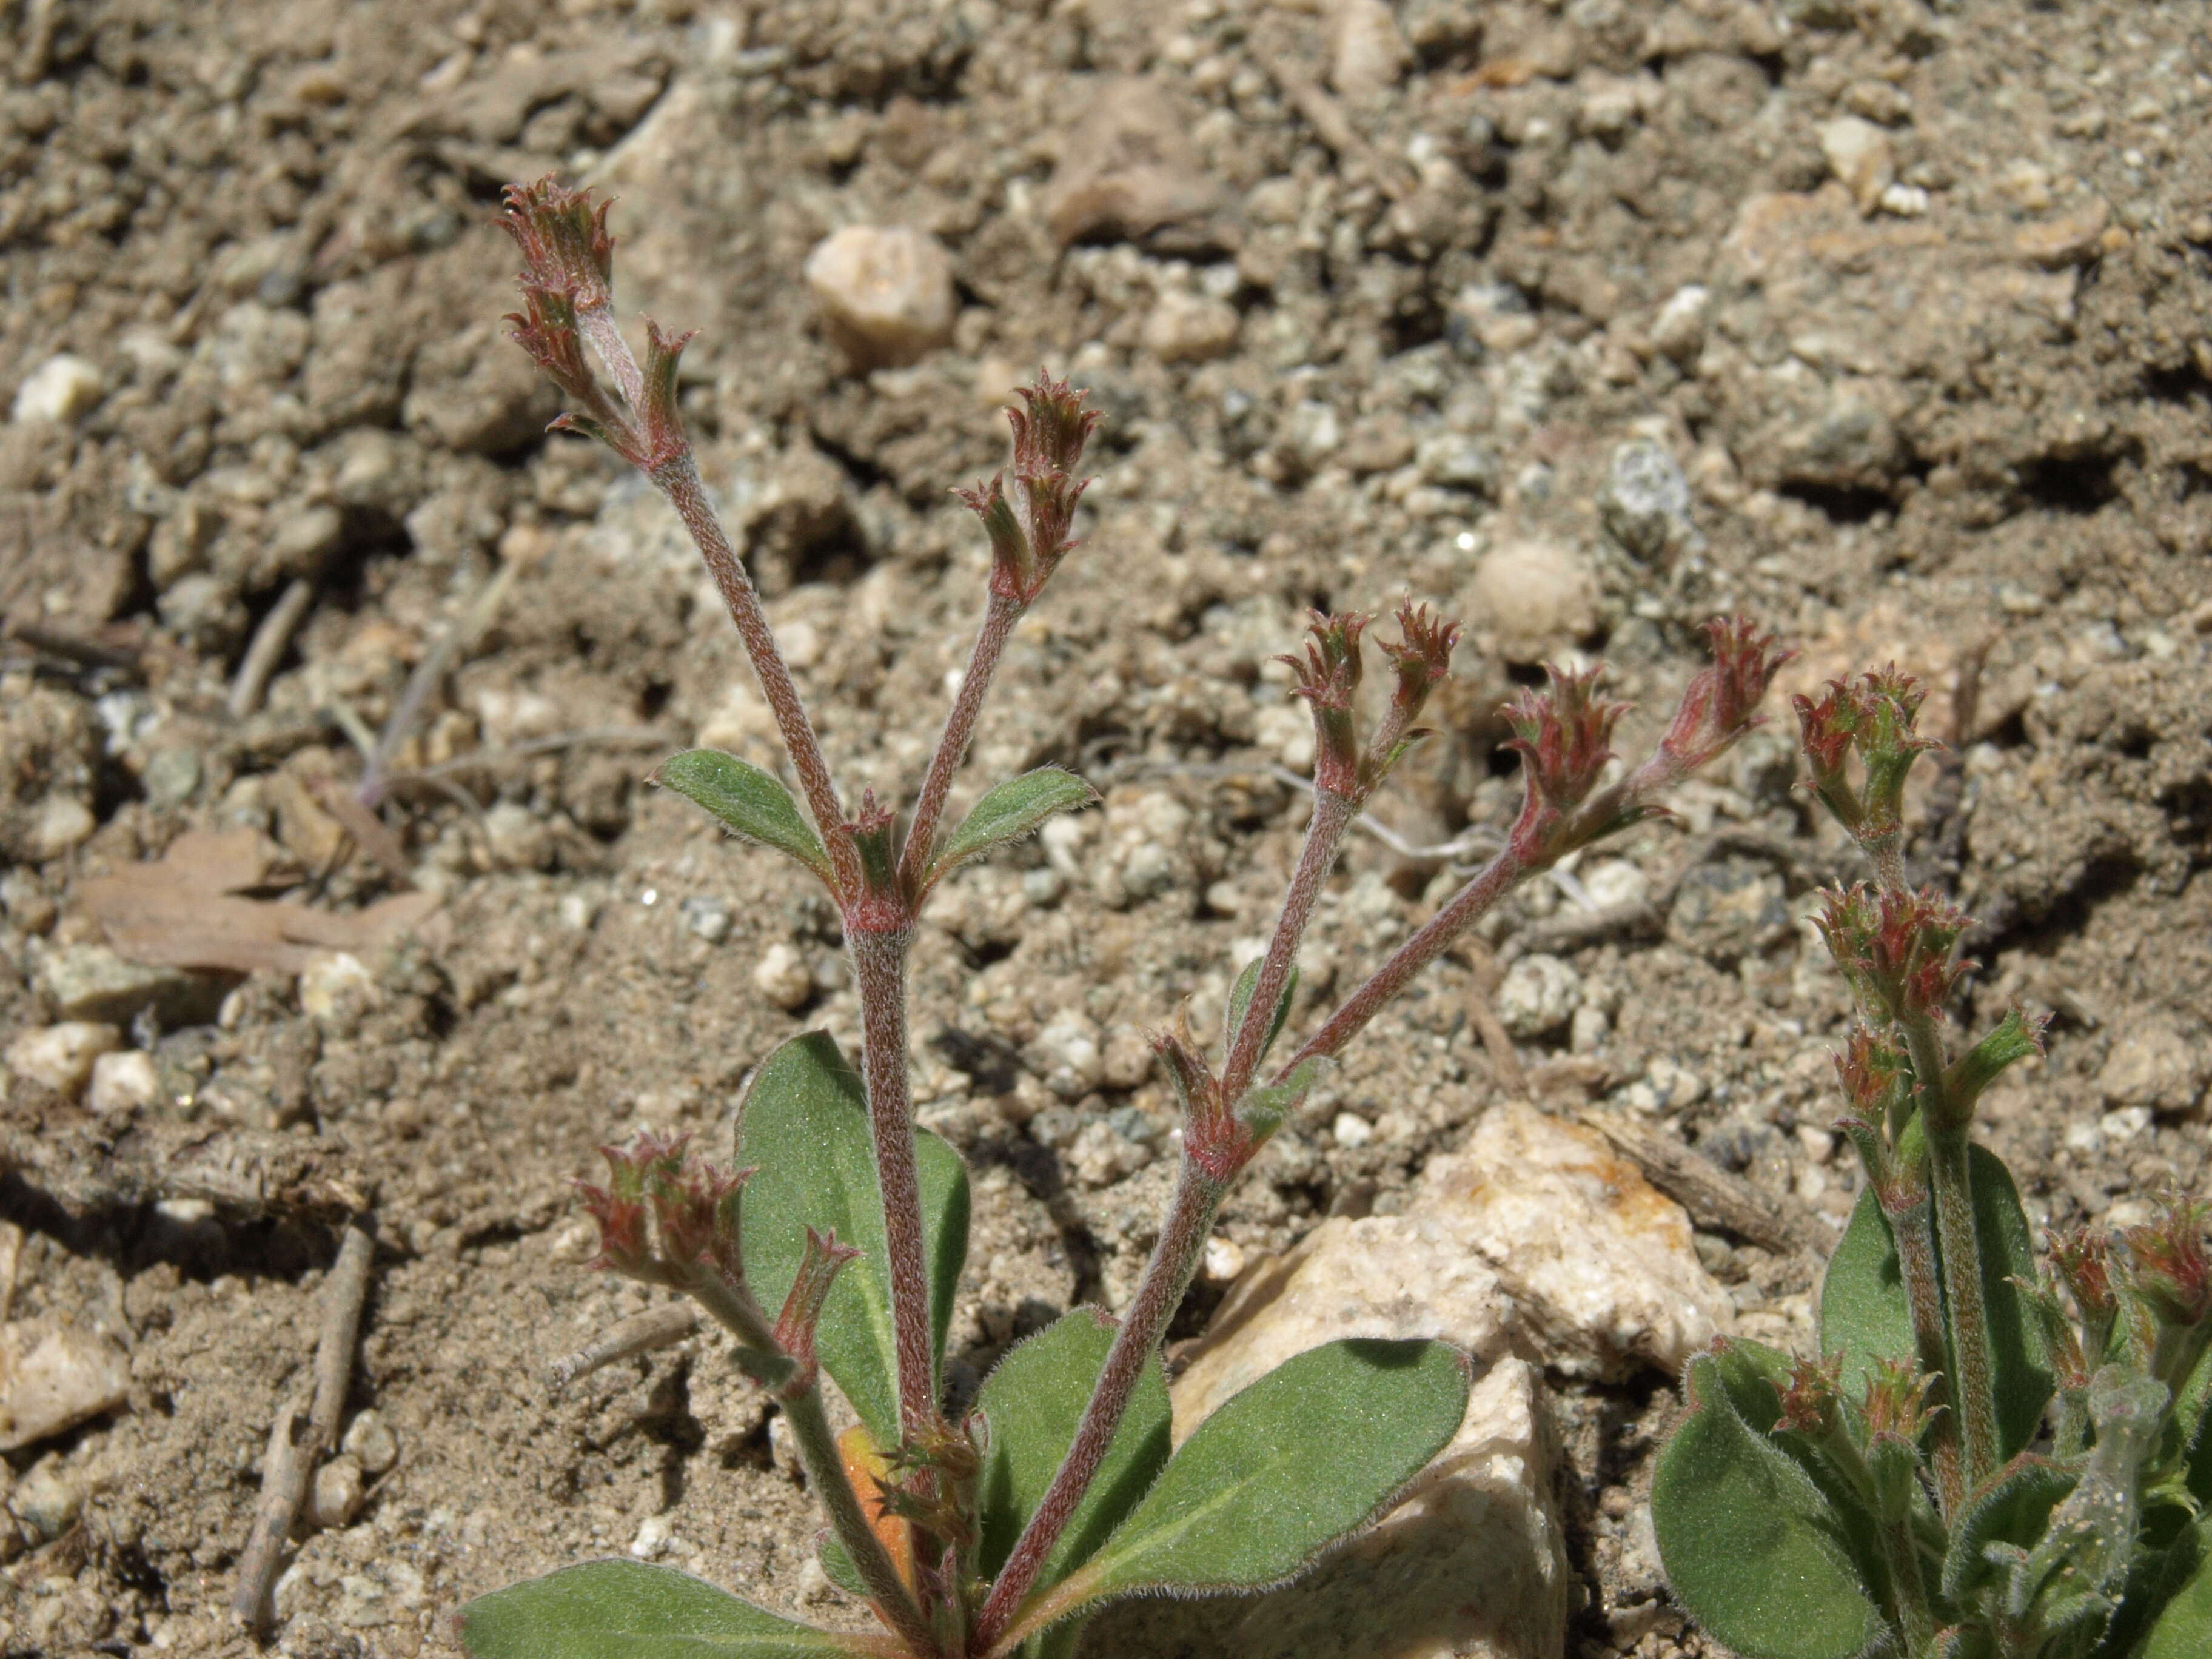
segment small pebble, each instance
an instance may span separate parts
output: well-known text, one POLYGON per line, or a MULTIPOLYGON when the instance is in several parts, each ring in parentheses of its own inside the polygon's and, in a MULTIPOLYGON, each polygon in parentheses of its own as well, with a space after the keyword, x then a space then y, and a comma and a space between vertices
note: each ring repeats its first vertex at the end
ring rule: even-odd
POLYGON ((1673 362, 1686 364, 1694 361, 1705 349, 1711 293, 1702 285, 1692 284, 1678 289, 1662 307, 1653 322, 1650 337, 1654 348, 1673 362))
POLYGON ((1046 1086, 1062 1099, 1074 1100, 1098 1087, 1104 1077, 1104 1060, 1098 1028, 1085 1016, 1071 1011, 1056 1017, 1040 1031, 1035 1046, 1042 1062, 1046 1086))
POLYGON ((1340 1146, 1350 1149, 1365 1146, 1372 1140, 1375 1133, 1374 1127, 1367 1119, 1346 1110, 1337 1114, 1332 1122, 1331 1130, 1334 1139, 1340 1146))
POLYGON ((1237 345, 1242 319, 1235 308, 1219 299, 1171 290, 1159 296, 1142 326, 1141 341, 1146 349, 1162 363, 1203 362, 1228 355, 1237 345))
POLYGON ((299 974, 298 994, 301 1009, 319 1025, 330 1029, 357 1029, 362 1016, 381 1000, 374 975, 360 958, 344 951, 319 953, 299 974))
POLYGON ((398 1462, 399 1449, 396 1436, 380 1413, 372 1408, 359 1413, 349 1425, 342 1442, 342 1449, 354 1458, 365 1474, 372 1478, 383 1474, 398 1462))
POLYGON ((1209 1237, 1205 1247, 1202 1267, 1203 1275, 1208 1282, 1224 1285, 1237 1279, 1244 1270, 1247 1258, 1242 1247, 1225 1237, 1215 1235, 1209 1237))
POLYGON ((8 1508, 41 1545, 65 1533, 82 1511, 85 1496, 82 1486, 53 1459, 50 1458, 39 1462, 18 1481, 8 1499, 8 1508))
POLYGON ((1871 215, 1881 207, 1882 194, 1895 179, 1894 149, 1888 134, 1881 127, 1859 117, 1844 116, 1823 124, 1817 131, 1820 146, 1833 175, 1844 185, 1863 215, 1871 215))
POLYGON ((1692 516, 1692 492, 1685 474, 1671 455, 1657 443, 1638 439, 1616 447, 1611 458, 1608 478, 1599 492, 1601 520, 1623 549, 1634 556, 1649 559, 1678 550, 1695 540, 1697 532, 1692 516))
POLYGON ((40 804, 26 836, 24 848, 28 862, 41 863, 64 855, 89 838, 98 825, 93 812, 83 802, 72 796, 58 793, 48 795, 40 804))
POLYGON ((1448 432, 1432 434, 1419 442, 1413 462, 1423 481, 1441 488, 1468 492, 1494 499, 1501 485, 1501 468, 1493 452, 1466 434, 1448 432))
POLYGON ((101 1116, 125 1115, 151 1108, 160 1097, 159 1073, 151 1055, 139 1049, 100 1054, 93 1061, 88 1099, 92 1110, 101 1116))
POLYGON ((98 370, 89 361, 64 352, 47 359, 28 375, 16 391, 11 407, 12 420, 17 424, 68 423, 90 410, 100 398, 103 385, 98 370))
POLYGON ((365 1497, 362 1468, 352 1456, 343 1454, 324 1464, 314 1474, 308 1507, 310 1522, 319 1529, 331 1530, 347 1527, 359 1512, 365 1497))
POLYGON ((1506 661, 1517 664, 1537 663, 1590 635, 1597 626, 1598 583, 1583 558, 1574 550, 1548 542, 1516 540, 1493 549, 1478 563, 1462 609, 1493 635, 1497 650, 1506 661))
POLYGON ((116 1026, 100 1023, 70 1020, 26 1032, 8 1047, 6 1057, 9 1070, 67 1098, 76 1098, 89 1084, 96 1058, 122 1048, 122 1035, 116 1026))
POLYGON ((833 338, 860 366, 873 368, 911 363, 951 337, 955 301, 951 262, 940 246, 922 233, 902 227, 851 226, 818 243, 806 260, 804 275, 833 338))
POLYGON ((719 945, 728 938, 733 924, 733 915, 730 903, 716 896, 695 895, 683 901, 679 910, 684 925, 690 933, 710 945, 719 945))
POLYGON ((129 1371, 127 1358, 103 1336, 70 1323, 40 1321, 0 1325, 0 1453, 30 1445, 121 1406, 127 1397, 129 1371))
POLYGON ((1510 1033, 1521 1039, 1534 1039, 1551 1034, 1568 1024, 1581 1000, 1581 978, 1571 965, 1556 956, 1534 951, 1516 960, 1509 969, 1497 994, 1497 1012, 1510 1033))
POLYGON ((816 988, 813 973, 801 953, 789 943, 779 942, 769 945, 751 975, 754 985, 769 1001, 787 1012, 796 1012, 812 1000, 816 988))

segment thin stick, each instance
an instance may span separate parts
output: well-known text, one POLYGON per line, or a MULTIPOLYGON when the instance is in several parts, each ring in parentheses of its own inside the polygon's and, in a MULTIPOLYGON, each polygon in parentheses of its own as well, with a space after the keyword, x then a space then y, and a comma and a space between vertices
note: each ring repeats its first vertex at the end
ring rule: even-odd
POLYGON ((686 1300, 657 1305, 611 1327, 590 1344, 556 1362, 549 1370, 550 1391, 556 1395, 578 1380, 605 1366, 674 1345, 696 1329, 700 1316, 698 1307, 686 1300))
POLYGON ((1468 959, 1473 971, 1468 1005, 1468 1018, 1482 1044, 1497 1079, 1510 1094, 1525 1097, 1529 1092, 1529 1080, 1510 1036, 1492 1003, 1504 975, 1496 958, 1476 940, 1466 940, 1458 948, 1468 959))
POLYGON ((462 651, 488 626, 519 572, 518 564, 504 564, 446 630, 411 673, 398 702, 368 757, 356 794, 364 805, 379 805, 387 788, 386 777, 393 757, 417 722, 428 701, 462 651))
POLYGON ((368 1291, 374 1252, 373 1222, 358 1216, 348 1224, 325 1291, 322 1328, 313 1363, 312 1403, 304 1412, 297 1396, 280 1409, 264 1457, 263 1488, 230 1605, 234 1617, 250 1630, 264 1631, 273 1620, 270 1594, 282 1556, 319 1457, 334 1447, 349 1383, 362 1312, 368 1291))
POLYGON ((316 591, 314 582, 302 576, 291 581, 258 628, 234 679, 228 698, 228 712, 233 720, 245 720, 260 707, 268 683, 313 601, 316 591))

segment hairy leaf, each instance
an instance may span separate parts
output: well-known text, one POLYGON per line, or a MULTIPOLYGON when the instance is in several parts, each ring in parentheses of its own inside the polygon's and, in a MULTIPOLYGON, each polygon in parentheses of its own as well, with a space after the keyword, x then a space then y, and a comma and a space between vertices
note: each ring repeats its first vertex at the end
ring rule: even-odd
POLYGON ((1740 1354, 1707 1352, 1692 1359, 1686 1378, 1690 1413, 1661 1453, 1653 1489, 1653 1516, 1662 1558, 1675 1595, 1711 1634, 1744 1659, 1856 1659, 1888 1638, 1888 1628, 1846 1541, 1846 1524, 1804 1469, 1775 1444, 1768 1431, 1780 1409, 1769 1379, 1740 1354))
POLYGON ((933 881, 955 868, 995 848, 1033 834, 1054 815, 1086 806, 1097 798, 1088 784, 1073 774, 1048 766, 1003 782, 989 791, 933 854, 928 870, 933 881))
MULTIPOLYGON (((1266 957, 1255 957, 1239 975, 1231 992, 1224 1019, 1224 1050, 1233 1047, 1262 969, 1266 957)), ((1258 1053, 1262 1060, 1272 1048, 1286 1022, 1299 981, 1298 969, 1292 964, 1258 1053)))
POLYGON ((1942 1574, 1942 1594, 1950 1601, 1960 1603, 2002 1573, 1984 1554, 1985 1546, 1994 1542, 2030 1548, 2042 1540, 2052 1510, 2074 1490, 2078 1476, 2039 1458, 2027 1458, 2005 1468, 1992 1481, 1974 1494, 1954 1522, 1942 1574))
MULTIPOLYGON (((1066 1453, 1115 1334, 1115 1322, 1097 1310, 1079 1306, 1011 1352, 985 1380, 975 1402, 989 1425, 988 1449, 981 1478, 981 1564, 986 1577, 996 1577, 1066 1453)), ((1154 1363, 1139 1382, 1097 1475, 1041 1571, 1036 1587, 1047 1590, 1091 1557, 1143 1496, 1170 1458, 1170 1410, 1164 1376, 1154 1363)))
POLYGON ((2134 1659, 2197 1659, 2212 1651, 2212 1516, 2204 1516, 2185 1529, 2166 1553, 2160 1578, 2151 1598, 2157 1607, 2147 1638, 2134 1659))
POLYGON ((769 773, 733 756, 708 749, 680 752, 664 763, 657 775, 658 781, 702 806, 743 839, 786 853, 827 882, 832 866, 818 838, 783 784, 769 773))
POLYGON ((1088 1563, 1070 1575, 1036 1613, 1051 1619, 1109 1598, 1146 1593, 1200 1594, 1258 1589, 1297 1577, 1332 1545, 1378 1516, 1450 1439, 1464 1417, 1471 1368, 1464 1354, 1441 1342, 1346 1340, 1297 1354, 1222 1406, 1192 1434, 1139 1505, 1088 1563))
MULTIPOLYGON (((839 1273, 823 1309, 816 1340, 820 1363, 843 1391, 880 1445, 896 1445, 901 1440, 888 1255, 867 1113, 860 1079, 826 1032, 808 1032, 782 1045, 763 1064, 746 1093, 738 1125, 737 1163, 757 1167, 743 1191, 742 1242, 748 1277, 757 1298, 772 1314, 787 1295, 804 1255, 805 1229, 836 1230, 839 1240, 863 1252, 839 1273)), ((969 1196, 966 1172, 956 1152, 939 1137, 921 1131, 917 1149, 935 1346, 940 1357, 967 1245, 969 1196)))
MULTIPOLYGON (((2054 1383, 2045 1361, 2037 1316, 2020 1285, 2037 1282, 2032 1233, 2008 1170, 1995 1155, 1976 1145, 1969 1149, 1977 1235, 1993 1353, 2001 1456, 2008 1459, 2029 1445, 2038 1431, 2054 1383)), ((1819 1304, 1821 1352, 1844 1356, 1843 1388, 1856 1398, 1881 1360, 1911 1362, 1916 1357, 1910 1306, 1890 1226, 1869 1191, 1863 1193, 1827 1267, 1819 1304)))
POLYGON ((848 1638, 779 1618, 682 1571, 631 1560, 607 1559, 573 1566, 482 1596, 466 1604, 458 1614, 462 1649, 472 1659, 798 1659, 867 1650, 848 1638))

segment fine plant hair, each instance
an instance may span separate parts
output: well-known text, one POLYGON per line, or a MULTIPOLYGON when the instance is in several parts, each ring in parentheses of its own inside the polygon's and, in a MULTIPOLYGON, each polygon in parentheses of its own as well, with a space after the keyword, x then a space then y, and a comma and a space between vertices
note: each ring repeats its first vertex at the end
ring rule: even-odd
POLYGON ((1052 767, 994 784, 957 824, 946 808, 1010 634, 1073 550, 1083 453, 1098 418, 1071 386, 1042 374, 1013 410, 1011 467, 959 495, 980 520, 991 563, 971 656, 910 809, 842 793, 750 579, 711 507, 677 409, 678 361, 685 342, 647 322, 641 363, 614 321, 606 210, 550 180, 508 189, 504 222, 525 258, 514 336, 566 395, 556 425, 600 439, 642 471, 677 510, 724 599, 780 733, 791 780, 713 750, 676 755, 658 776, 738 835, 799 864, 836 904, 863 1016, 858 1070, 818 1031, 790 1041, 761 1063, 743 1103, 730 1167, 652 1133, 605 1151, 609 1178, 582 1191, 602 1235, 598 1266, 689 1296, 731 1334, 735 1361, 776 1399, 828 1523, 821 1561, 832 1581, 869 1603, 884 1634, 858 1638, 792 1623, 674 1571, 625 1560, 584 1564, 479 1598, 459 1615, 462 1644, 477 1659, 573 1655, 873 1653, 945 1659, 1072 1654, 1089 1612, 1129 1595, 1231 1593, 1285 1581, 1389 1507, 1460 1428, 1470 1386, 1468 1358, 1440 1341, 1334 1341, 1296 1357, 1217 1410, 1171 1456, 1161 1346, 1226 1194, 1340 1053, 1392 998, 1513 888, 1583 846, 1662 812, 1661 797, 1747 731, 1783 653, 1741 619, 1710 624, 1713 664, 1695 674, 1655 749, 1635 765, 1617 763, 1610 742, 1625 706, 1603 695, 1601 669, 1558 670, 1507 708, 1524 775, 1524 805, 1499 851, 1283 1058, 1276 1052, 1296 996, 1297 951, 1346 835, 1421 730, 1421 710, 1447 673, 1460 629, 1408 601, 1382 642, 1388 701, 1371 726, 1358 712, 1370 617, 1316 614, 1291 676, 1315 721, 1314 807, 1266 951, 1235 980, 1218 1049, 1179 1018, 1152 1042, 1182 1106, 1180 1172, 1151 1256, 1121 1318, 1078 1308, 1006 1357, 959 1421, 947 1415, 939 1367, 968 1224, 966 1173, 951 1147, 915 1125, 908 1076, 908 959, 922 907, 947 875, 1095 799, 1079 778, 1052 767), (821 1382, 826 1373, 860 1421, 835 1435, 821 1382))
POLYGON ((2111 1231, 2082 1226, 2048 1239, 2039 1259, 2010 1171, 1970 1133, 1978 1099, 2006 1069, 2042 1050, 2042 1022, 2013 1010, 1961 1054, 1947 1041, 1948 1010, 1968 968, 1956 950, 1971 919, 1936 890, 1911 887, 1905 873, 1903 791, 1918 754, 1937 745, 1916 732, 1921 689, 1892 667, 1796 699, 1812 793, 1868 854, 1873 883, 1827 892, 1819 925, 1860 1017, 1836 1063, 1867 1185, 1827 1263, 1818 1307, 1818 1353, 1798 1358, 1752 1340, 1722 1340, 1687 1367, 1686 1415, 1660 1456, 1651 1498, 1657 1541, 1674 1593, 1714 1638, 1746 1659, 2201 1659, 2212 1647, 2212 1454, 2204 1431, 2212 1379, 2211 1204, 2170 1195, 2150 1221, 2111 1231))

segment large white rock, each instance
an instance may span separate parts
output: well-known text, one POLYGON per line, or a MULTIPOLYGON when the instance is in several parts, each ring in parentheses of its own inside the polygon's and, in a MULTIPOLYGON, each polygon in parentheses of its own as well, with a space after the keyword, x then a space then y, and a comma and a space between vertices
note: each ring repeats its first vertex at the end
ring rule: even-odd
POLYGON ((1429 1215, 1328 1220, 1288 1255, 1255 1267, 1240 1281, 1173 1390, 1176 1437, 1182 1440, 1217 1407, 1291 1355, 1335 1338, 1437 1336, 1455 1342, 1474 1359, 1477 1378, 1461 1430, 1413 1492, 1376 1527, 1296 1584, 1258 1598, 1218 1602, 1147 1602, 1110 1613, 1091 1647, 1139 1659, 1171 1654, 1195 1659, 1559 1659, 1563 1649, 1569 1573, 1551 1486, 1554 1452, 1536 1369, 1509 1352, 1516 1313, 1499 1279, 1442 1219, 1429 1215))
POLYGON ((1547 1364, 1568 1371, 1620 1378, 1648 1364, 1674 1376, 1692 1354, 1731 1327, 1734 1305, 1696 1258, 1689 1218, 1590 1130, 1542 1115, 1524 1103, 1510 1103, 1486 1115, 1462 1153, 1431 1161, 1408 1212, 1437 1218, 1496 1272, 1521 1310, 1530 1336, 1547 1364))
POLYGON ((122 1035, 115 1025, 96 1022, 65 1021, 24 1032, 6 1050, 7 1066, 14 1073, 68 1098, 76 1098, 89 1083, 96 1058, 122 1048, 122 1035))

